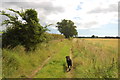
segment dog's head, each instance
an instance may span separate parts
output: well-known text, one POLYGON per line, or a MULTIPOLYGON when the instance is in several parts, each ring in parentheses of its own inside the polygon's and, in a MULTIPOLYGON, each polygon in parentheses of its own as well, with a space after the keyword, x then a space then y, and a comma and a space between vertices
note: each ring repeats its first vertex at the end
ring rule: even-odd
POLYGON ((66 56, 66 59, 70 59, 70 56, 66 56))

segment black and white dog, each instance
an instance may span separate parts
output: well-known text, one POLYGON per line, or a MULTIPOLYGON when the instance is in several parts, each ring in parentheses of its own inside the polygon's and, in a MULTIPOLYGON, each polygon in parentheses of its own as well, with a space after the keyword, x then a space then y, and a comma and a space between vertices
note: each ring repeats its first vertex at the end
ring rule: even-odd
POLYGON ((67 71, 70 71, 72 66, 72 59, 71 61, 70 56, 66 56, 66 60, 68 67, 69 70, 67 71))

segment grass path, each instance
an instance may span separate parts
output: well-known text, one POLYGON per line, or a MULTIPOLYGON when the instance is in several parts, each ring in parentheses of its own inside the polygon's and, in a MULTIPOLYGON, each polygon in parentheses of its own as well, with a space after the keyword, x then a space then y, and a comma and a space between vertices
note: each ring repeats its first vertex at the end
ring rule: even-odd
POLYGON ((57 51, 55 55, 51 56, 51 59, 47 62, 49 63, 45 63, 47 64, 40 70, 38 72, 35 76, 34 78, 50 78, 48 77, 57 78, 62 78, 66 77, 66 61, 65 57, 69 55, 70 53, 71 44, 69 40, 64 40, 64 41, 57 44, 59 44, 59 48, 58 46, 56 50, 53 51, 57 51))
MULTIPOLYGON (((40 72, 45 65, 48 64, 50 59, 55 55, 56 55, 55 52, 57 51, 52 51, 55 53, 53 54, 46 59, 38 68, 31 73, 32 74, 26 77, 31 78, 32 78, 36 76, 38 72, 40 72)), ((56 41, 58 40, 53 40, 56 41)))
MULTIPOLYGON (((73 78, 74 72, 74 67, 73 69, 74 65, 72 67, 71 71, 67 72, 66 71, 66 67, 65 69, 66 65, 66 63, 67 62, 63 61, 64 58, 65 60, 65 56, 69 55, 72 60, 72 64, 74 64, 73 59, 73 46, 75 42, 76 44, 77 40, 78 39, 73 39, 72 42, 72 44, 67 45, 67 43, 63 45, 61 43, 62 46, 59 50, 57 54, 55 54, 44 61, 43 64, 34 71, 33 72, 29 77, 31 78, 35 77, 36 79, 36 76, 39 77, 41 76, 44 75, 44 71, 47 71, 45 69, 49 68, 47 69, 51 71, 50 72, 52 71, 51 67, 52 69, 52 65, 54 67, 58 66, 56 67, 59 68, 62 66, 57 63, 58 64, 54 65, 54 62, 57 61, 55 57, 57 56, 60 56, 60 58, 58 57, 60 61, 60 59, 62 59, 61 61, 62 63, 65 62, 63 66, 64 68, 64 72, 60 72, 61 74, 59 75, 65 75, 67 79, 68 78, 73 78), (43 74, 42 73, 43 71, 43 74)), ((59 72, 59 69, 56 69, 56 72, 58 70, 59 72)), ((51 74, 48 75, 51 76, 51 74)), ((60 70, 62 71, 61 68, 60 70)), ((58 76, 57 73, 56 75, 58 76)), ((54 73, 54 70, 53 71, 54 73)))
POLYGON ((46 63, 47 65, 47 63, 51 58, 51 56, 45 60, 42 65, 40 65, 35 71, 34 70, 30 76, 27 77, 29 78, 33 78, 37 73, 39 71, 43 68, 46 63))
POLYGON ((72 51, 73 52, 72 48, 70 48, 70 55, 69 55, 72 61, 72 67, 70 71, 66 73, 67 76, 65 77, 69 78, 73 78, 74 71, 73 66, 74 66, 73 63, 72 53, 73 55, 72 51))
POLYGON ((72 67, 71 72, 70 70, 67 74, 67 78, 73 78, 74 72, 74 67, 73 69, 74 65, 73 54, 74 54, 73 47, 73 46, 77 41, 77 39, 75 37, 72 41, 72 45, 70 49, 70 55, 69 55, 72 61, 72 67))

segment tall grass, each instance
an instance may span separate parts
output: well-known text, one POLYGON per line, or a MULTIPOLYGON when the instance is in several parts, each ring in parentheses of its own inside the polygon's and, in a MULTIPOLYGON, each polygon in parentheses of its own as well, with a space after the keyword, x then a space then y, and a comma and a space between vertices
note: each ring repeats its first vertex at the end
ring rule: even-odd
POLYGON ((69 78, 70 76, 74 78, 117 78, 118 76, 118 45, 117 47, 118 41, 114 39, 112 40, 106 39, 108 40, 102 39, 78 39, 74 39, 66 40, 68 39, 63 39, 61 40, 54 40, 50 41, 47 43, 38 44, 37 47, 36 51, 32 52, 26 52, 24 51, 24 47, 20 46, 18 46, 15 48, 11 50, 5 49, 3 49, 3 66, 2 64, 3 70, 3 77, 10 78, 26 77, 30 75, 35 70, 49 57, 51 57, 47 64, 45 64, 41 70, 33 77, 36 78, 69 78), (73 51, 72 54, 73 66, 72 71, 67 73, 66 70, 66 65, 65 56, 70 55, 71 52, 70 51, 71 47, 73 51), (71 75, 67 74, 70 73, 71 73, 71 75))
POLYGON ((3 77, 10 78, 26 77, 30 75, 31 75, 32 72, 38 68, 38 66, 39 66, 50 56, 55 53, 56 53, 57 50, 56 50, 59 45, 58 41, 52 40, 54 41, 49 41, 51 42, 47 43, 38 44, 38 46, 36 50, 37 51, 31 52, 33 51, 29 52, 25 52, 24 49, 24 47, 20 46, 18 46, 15 48, 11 50, 7 49, 3 49, 3 66, 2 64, 3 70, 3 77))
POLYGON ((77 40, 79 41, 74 44, 74 63, 75 73, 74 77, 81 78, 117 78, 118 76, 118 68, 117 64, 118 66, 117 58, 118 60, 117 55, 118 55, 117 51, 118 45, 117 47, 117 42, 116 40, 112 41, 111 40, 105 41, 107 40, 101 40, 97 41, 93 39, 91 41, 86 39, 87 40, 77 40), (112 48, 112 49, 110 48, 111 46, 112 48), (75 56, 76 55, 78 56, 75 56))

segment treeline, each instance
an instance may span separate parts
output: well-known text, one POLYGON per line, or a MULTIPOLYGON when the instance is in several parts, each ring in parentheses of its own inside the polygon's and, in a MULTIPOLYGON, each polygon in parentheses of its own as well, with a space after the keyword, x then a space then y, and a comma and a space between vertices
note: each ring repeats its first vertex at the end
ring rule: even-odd
POLYGON ((94 36, 88 37, 83 36, 81 37, 75 37, 78 38, 100 38, 113 39, 120 39, 120 37, 116 36, 117 37, 108 36, 102 37, 96 36, 92 37, 94 36))
POLYGON ((116 38, 120 39, 120 37, 116 36, 117 37, 106 36, 103 38, 116 38))
POLYGON ((113 39, 120 39, 120 37, 116 36, 116 37, 111 36, 107 36, 103 37, 95 36, 87 37, 84 36, 80 37, 75 37, 78 38, 100 38, 113 39))

